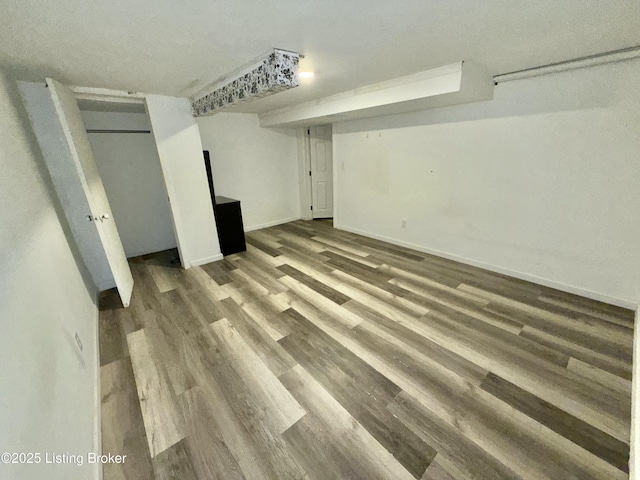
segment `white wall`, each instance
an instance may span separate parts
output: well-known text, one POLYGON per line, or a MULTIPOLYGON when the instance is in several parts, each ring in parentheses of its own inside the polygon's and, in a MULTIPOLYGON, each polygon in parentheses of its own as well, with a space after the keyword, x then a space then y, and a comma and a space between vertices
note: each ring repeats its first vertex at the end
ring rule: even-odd
MULTIPOLYGON (((72 237, 52 188, 48 174, 18 95, 15 83, 6 79, 0 71, 0 210, 0 388, 0 452, 48 452, 82 454, 99 449, 97 445, 98 370, 97 353, 97 312, 93 282, 81 262, 75 245, 69 243, 72 237), (79 351, 73 339, 76 331, 83 344, 83 352, 79 351)), ((95 465, 0 465, 0 478, 13 480, 66 479, 79 479, 97 478, 98 470, 95 465)))
POLYGON ((222 113, 211 116, 197 118, 204 149, 210 151, 214 184, 216 194, 241 200, 244 227, 246 231, 262 228, 300 218, 300 190, 298 178, 298 143, 295 130, 280 130, 260 128, 257 114, 222 113))
MULTIPOLYGON (((115 220, 127 257, 131 257, 160 251, 176 247, 169 203, 154 138, 151 133, 100 133, 88 133, 93 152, 114 216, 115 220)), ((87 129, 108 130, 151 130, 150 124, 146 113, 126 113, 83 111, 82 116, 87 129)))
POLYGON ((336 226, 359 232, 474 263, 625 306, 634 306, 640 299, 640 158, 640 94, 636 82, 640 75, 640 61, 608 65, 500 84, 492 101, 395 116, 341 123, 334 125, 334 163, 337 180, 336 226), (407 229, 401 229, 401 219, 408 219, 407 229))
POLYGON ((192 115, 190 101, 184 98, 155 95, 147 95, 146 105, 156 143, 170 203, 178 247, 183 266, 188 268, 222 259, 209 191, 199 130, 195 119, 192 115))

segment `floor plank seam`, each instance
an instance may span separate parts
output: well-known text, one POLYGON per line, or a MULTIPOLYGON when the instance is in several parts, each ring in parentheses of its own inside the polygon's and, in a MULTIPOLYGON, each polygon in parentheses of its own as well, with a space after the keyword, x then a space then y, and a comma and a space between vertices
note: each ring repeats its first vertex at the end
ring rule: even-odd
POLYGON ((130 308, 124 310, 110 293, 101 297, 100 342, 104 450, 130 455, 131 463, 104 469, 104 480, 131 478, 165 479, 179 472, 182 480, 221 478, 298 478, 306 480, 341 478, 429 480, 533 478, 626 479, 630 417, 633 315, 625 310, 438 257, 337 230, 327 221, 297 221, 247 233, 247 252, 184 271, 171 263, 175 250, 130 259, 135 285, 130 308))

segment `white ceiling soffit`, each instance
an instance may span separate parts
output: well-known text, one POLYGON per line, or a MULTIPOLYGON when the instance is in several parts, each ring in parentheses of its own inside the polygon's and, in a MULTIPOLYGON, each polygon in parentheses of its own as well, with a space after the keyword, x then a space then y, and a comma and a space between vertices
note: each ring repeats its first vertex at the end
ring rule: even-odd
POLYGON ((453 64, 330 96, 320 100, 264 113, 259 116, 261 127, 304 126, 336 122, 354 119, 393 114, 492 99, 493 95, 494 83, 491 75, 482 69, 468 61, 462 61, 453 64))
POLYGON ((298 53, 275 49, 257 63, 245 68, 234 78, 215 83, 207 89, 207 93, 200 93, 192 98, 192 108, 194 116, 210 115, 221 111, 226 107, 264 97, 299 86, 298 73, 299 57, 298 53))

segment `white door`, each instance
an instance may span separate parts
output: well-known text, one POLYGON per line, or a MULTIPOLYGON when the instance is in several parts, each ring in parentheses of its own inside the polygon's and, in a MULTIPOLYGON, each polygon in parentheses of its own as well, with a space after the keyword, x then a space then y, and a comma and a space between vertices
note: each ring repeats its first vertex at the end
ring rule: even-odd
POLYGON ((121 241, 98 169, 96 165, 86 131, 74 93, 69 89, 55 80, 47 78, 46 82, 68 146, 78 176, 91 210, 84 219, 96 228, 101 242, 96 248, 103 248, 122 302, 125 307, 129 305, 133 287, 133 280, 121 241), (93 214, 92 220, 88 217, 93 214))
POLYGON ((309 129, 310 141, 310 156, 311 170, 312 210, 313 218, 333 218, 333 174, 332 143, 332 129, 330 125, 312 127, 309 129))
POLYGON ((68 88, 54 80, 47 78, 46 82, 59 125, 52 126, 64 134, 61 144, 66 144, 68 155, 49 161, 49 168, 58 169, 57 190, 68 189, 75 193, 75 198, 66 199, 88 207, 89 210, 84 212, 83 218, 73 218, 73 224, 83 224, 83 228, 74 228, 79 243, 85 244, 85 252, 89 241, 94 256, 105 258, 123 304, 126 308, 129 304, 133 287, 133 279, 113 217, 111 209, 93 155, 86 131, 74 93, 68 88), (95 241, 97 231, 98 241, 95 241))

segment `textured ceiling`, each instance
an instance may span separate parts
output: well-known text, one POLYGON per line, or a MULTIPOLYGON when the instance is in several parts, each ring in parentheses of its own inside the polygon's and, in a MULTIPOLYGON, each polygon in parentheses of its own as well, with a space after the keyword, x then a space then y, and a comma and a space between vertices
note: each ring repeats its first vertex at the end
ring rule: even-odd
POLYGON ((184 96, 244 65, 273 47, 300 52, 306 56, 300 67, 316 71, 315 79, 303 81, 301 87, 241 106, 236 111, 264 112, 466 59, 478 62, 492 75, 640 44, 640 1, 636 0, 418 0, 347 0, 276 0, 265 2, 235 0, 117 0, 103 1, 69 0, 0 0, 0 66, 19 78, 37 80, 50 76, 69 84, 184 96))

